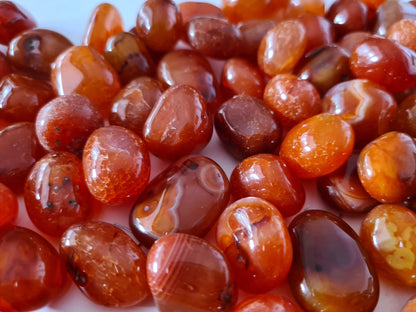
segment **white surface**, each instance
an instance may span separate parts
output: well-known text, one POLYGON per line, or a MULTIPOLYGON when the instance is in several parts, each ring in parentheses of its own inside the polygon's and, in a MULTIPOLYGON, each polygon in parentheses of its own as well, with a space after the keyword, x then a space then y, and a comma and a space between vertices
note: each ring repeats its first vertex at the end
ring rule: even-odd
MULTIPOLYGON (((39 28, 48 28, 59 32, 66 36, 76 45, 81 43, 91 12, 101 2, 97 0, 21 0, 15 1, 28 11, 36 20, 39 28)), ((88 300, 73 284, 63 297, 39 311, 45 312, 58 311, 96 312, 101 311, 121 311, 152 312, 157 311, 150 298, 138 307, 119 309, 106 308, 95 304, 88 300)), ((380 300, 375 312, 398 312, 410 296, 416 294, 416 290, 406 288, 400 289, 382 282, 380 300)), ((224 169, 229 176, 237 162, 224 152, 215 135, 213 140, 202 153, 218 162, 224 169)), ((143 0, 135 1, 123 0, 108 1, 118 8, 124 20, 125 30, 128 30, 135 25, 136 16, 143 0)), ((127 226, 127 220, 130 208, 126 207, 119 209, 105 209, 99 217, 103 220, 127 226)), ((307 201, 304 209, 328 209, 315 192, 314 183, 308 181, 305 185, 307 189, 307 201)), ((27 217, 22 200, 20 200, 20 213, 17 224, 35 229, 27 217)), ((159 172, 166 164, 152 157, 152 176, 159 172)), ((287 286, 285 284, 274 292, 286 296, 290 296, 287 286)), ((360 219, 349 219, 347 220, 357 232, 360 225, 360 219)), ((208 1, 219 6, 221 0, 208 1)), ((208 239, 212 239, 212 233, 208 239)))

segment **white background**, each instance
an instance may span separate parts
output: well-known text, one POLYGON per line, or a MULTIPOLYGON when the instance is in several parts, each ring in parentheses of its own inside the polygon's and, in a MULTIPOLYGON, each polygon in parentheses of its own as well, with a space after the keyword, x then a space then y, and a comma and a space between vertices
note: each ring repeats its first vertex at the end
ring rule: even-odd
MULTIPOLYGON (((76 45, 80 44, 83 37, 91 12, 101 1, 93 0, 20 0, 15 2, 19 4, 29 12, 37 22, 39 28, 45 28, 54 30, 66 36, 76 45)), ((58 311, 75 311, 79 312, 88 311, 92 312, 105 311, 109 312, 120 311, 152 312, 157 311, 150 298, 137 307, 120 309, 106 308, 95 304, 88 300, 73 284, 65 295, 39 311, 45 312, 58 311)), ((416 290, 394 286, 382 280, 380 299, 375 312, 398 312, 405 303, 412 295, 416 294, 416 290)), ((229 176, 237 162, 224 152, 215 135, 212 141, 202 153, 220 163, 223 168, 229 176)), ((143 0, 132 1, 128 0, 118 0, 116 1, 108 1, 118 8, 124 20, 125 30, 132 28, 135 24, 136 17, 143 0)), ((127 226, 127 218, 129 211, 129 207, 118 207, 114 209, 105 209, 100 217, 103 220, 127 226)), ((304 209, 328 209, 315 192, 314 182, 306 182, 307 200, 304 209)), ((27 217, 23 204, 20 198, 20 212, 17 224, 35 229, 27 217)), ((166 166, 166 164, 152 157, 152 177, 166 166)), ((273 292, 286 296, 291 296, 286 284, 273 292)), ((346 220, 359 232, 360 218, 352 219, 346 220)), ((220 5, 220 0, 211 0, 213 4, 220 5)), ((212 232, 207 238, 212 241, 212 232)), ((53 242, 57 247, 57 240, 53 242)))

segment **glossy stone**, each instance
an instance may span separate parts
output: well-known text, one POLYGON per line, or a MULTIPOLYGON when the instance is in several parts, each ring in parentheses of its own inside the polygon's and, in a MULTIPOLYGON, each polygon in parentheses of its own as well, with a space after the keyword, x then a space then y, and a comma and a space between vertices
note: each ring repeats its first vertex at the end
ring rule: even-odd
POLYGON ((180 85, 168 88, 161 96, 158 101, 152 109, 143 127, 143 137, 148 147, 150 152, 160 158, 173 160, 193 152, 197 152, 207 145, 211 138, 213 130, 211 118, 209 117, 206 105, 201 93, 194 88, 187 85, 180 85))
POLYGON ((150 175, 150 163, 148 151, 146 145, 138 135, 127 129, 117 126, 107 126, 95 130, 89 137, 85 145, 83 156, 83 167, 87 185, 92 195, 98 200, 103 203, 110 204, 118 204, 136 199, 146 186, 150 175))
POLYGON ((307 45, 305 53, 312 51, 320 46, 332 44, 335 40, 335 29, 332 23, 325 18, 321 16, 314 14, 308 13, 300 16, 298 19, 304 26, 306 31, 307 45))
POLYGON ((124 86, 133 79, 140 76, 152 76, 155 70, 155 66, 150 54, 145 44, 136 36, 127 32, 121 32, 111 37, 107 41, 104 53, 105 58, 114 68, 118 74, 121 82, 124 86))
POLYGON ((39 110, 35 122, 36 134, 41 145, 48 151, 68 151, 80 157, 82 156, 84 146, 89 136, 95 129, 104 126, 104 121, 102 115, 94 104, 85 97, 77 94, 69 95, 59 96, 49 102, 39 110))
POLYGON ((354 32, 351 32, 342 37, 337 43, 346 53, 350 56, 352 52, 358 44, 359 44, 368 38, 369 38, 373 35, 369 32, 365 31, 358 31, 354 32))
POLYGON ((296 217, 289 226, 289 230, 292 240, 294 253, 293 264, 288 277, 289 285, 295 298, 305 311, 326 311, 330 312, 365 311, 373 311, 378 302, 379 292, 379 283, 375 268, 368 254, 358 236, 350 226, 341 219, 327 212, 314 210, 304 212, 296 217))
MULTIPOLYGON (((379 4, 378 8, 376 12, 375 21, 373 31, 375 33, 378 35, 385 36, 387 32, 391 25, 400 20, 405 19, 416 19, 416 8, 412 1, 384 1, 382 4, 380 0, 373 0, 379 4)), ((366 1, 374 1, 372 0, 363 0, 366 1)))
POLYGON ((26 180, 25 186, 24 197, 27 212, 29 217, 38 229, 47 234, 59 237, 70 225, 78 223, 84 222, 92 215, 91 197, 85 182, 81 161, 73 154, 66 152, 48 154, 36 162, 26 180))
POLYGON ((278 156, 271 154, 258 154, 245 159, 236 166, 232 172, 230 179, 231 193, 234 198, 243 198, 249 196, 256 196, 268 201, 274 205, 284 217, 288 217, 297 213, 301 210, 305 201, 305 192, 302 183, 294 174, 283 160, 278 156))
POLYGON ((416 94, 411 94, 402 101, 398 107, 396 112, 395 125, 395 129, 399 131, 404 132, 408 134, 413 137, 416 137, 416 94))
POLYGON ((372 141, 361 150, 357 164, 359 178, 365 189, 372 197, 383 203, 400 203, 407 199, 416 195, 416 143, 412 137, 404 133, 393 131, 385 134, 372 141))
POLYGON ((16 220, 18 213, 18 203, 17 198, 13 191, 4 184, 0 182, 0 204, 1 202, 0 209, 0 227, 4 226, 5 224, 12 223, 16 220))
POLYGON ((386 37, 396 41, 402 45, 407 47, 416 52, 416 43, 415 45, 416 37, 416 21, 411 19, 402 19, 391 25, 387 31, 386 37))
POLYGON ((68 272, 73 281, 86 296, 95 303, 109 307, 127 307, 136 305, 145 299, 150 294, 146 277, 146 255, 135 241, 119 227, 108 223, 100 222, 88 222, 71 226, 62 236, 60 244, 60 254, 65 263, 68 272))
POLYGON ((256 293, 261 293, 268 292, 282 283, 286 278, 292 263, 292 244, 283 218, 275 206, 264 200, 254 197, 247 197, 234 202, 228 206, 221 215, 218 221, 216 236, 217 245, 224 253, 230 264, 238 286, 245 291, 256 293))
POLYGON ((0 52, 0 80, 5 76, 12 73, 12 68, 10 63, 7 57, 4 53, 0 52))
POLYGON ((68 49, 59 56, 55 61, 51 76, 52 87, 57 95, 66 95, 76 93, 84 96, 90 99, 98 108, 105 119, 108 115, 110 110, 112 100, 120 89, 120 82, 117 74, 111 65, 97 52, 91 48, 86 46, 75 46, 68 49))
POLYGON ((12 121, 34 121, 36 115, 41 107, 54 97, 53 91, 49 84, 46 82, 23 75, 19 74, 11 74, 4 77, 0 82, 0 117, 12 121))
POLYGON ((3 183, 16 192, 21 192, 23 189, 25 179, 30 170, 33 165, 44 153, 36 137, 34 124, 29 122, 22 122, 13 124, 0 130, 0 183, 3 183))
POLYGON ((149 251, 147 265, 147 278, 156 306, 160 312, 225 311, 231 311, 233 305, 237 300, 237 289, 229 265, 220 250, 200 238, 186 234, 170 234, 158 240, 149 251))
POLYGON ((233 312, 263 312, 268 311, 291 312, 301 312, 299 308, 293 303, 288 299, 276 294, 269 293, 267 294, 261 294, 249 297, 242 301, 236 306, 234 308, 233 312))
POLYGON ((99 53, 103 55, 105 49, 106 43, 108 39, 117 34, 123 31, 123 22, 122 17, 120 13, 116 7, 108 3, 101 3, 95 8, 90 17, 82 43, 92 48, 99 53))
POLYGON ((229 21, 233 23, 237 23, 243 21, 258 19, 272 18, 277 13, 281 10, 285 9, 289 5, 289 0, 271 0, 273 1, 265 0, 222 0, 221 5, 224 13, 229 21))
POLYGON ((380 135, 392 130, 395 118, 396 106, 396 102, 392 95, 376 84, 364 79, 355 79, 340 83, 328 91, 322 101, 322 111, 339 115, 351 124, 354 130, 356 136, 355 145, 359 149, 380 135))
POLYGON ((370 211, 362 223, 360 235, 362 241, 369 253, 375 265, 378 272, 388 279, 398 284, 414 287, 416 286, 416 264, 415 260, 416 248, 416 239, 414 234, 416 223, 416 213, 401 205, 385 204, 381 204, 370 211))
POLYGON ((181 232, 203 237, 211 228, 228 203, 229 197, 229 182, 226 175, 219 165, 212 160, 203 156, 188 156, 178 160, 153 179, 139 198, 132 209, 130 217, 130 226, 135 236, 147 246, 151 246, 155 240, 165 235, 176 232, 181 232))
POLYGON ((51 65, 58 55, 73 45, 66 37, 54 31, 46 29, 30 29, 32 30, 27 30, 17 36, 9 43, 8 50, 8 57, 11 63, 18 68, 28 74, 45 79, 50 79, 51 65))
POLYGON ((225 18, 224 12, 220 8, 213 4, 207 2, 185 1, 178 4, 178 7, 181 14, 183 24, 185 24, 195 17, 202 16, 208 16, 220 18, 225 18))
POLYGON ((46 305, 60 296, 64 287, 66 279, 65 267, 61 261, 57 252, 49 242, 38 234, 31 230, 26 228, 15 226, 4 226, 0 228, 0 252, 1 256, 0 273, 0 288, 1 298, 18 311, 28 311, 38 309, 46 305))
POLYGON ((0 44, 6 45, 19 33, 25 30, 30 29, 36 27, 36 24, 34 20, 25 14, 11 1, 0 1, 0 44))

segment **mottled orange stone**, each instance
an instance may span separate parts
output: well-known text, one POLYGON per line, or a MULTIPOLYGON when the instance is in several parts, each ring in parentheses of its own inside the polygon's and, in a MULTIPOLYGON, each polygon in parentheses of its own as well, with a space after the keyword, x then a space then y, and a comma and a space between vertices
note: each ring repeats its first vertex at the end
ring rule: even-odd
POLYGON ((233 312, 263 312, 268 311, 291 312, 302 312, 293 302, 286 298, 276 294, 269 293, 267 294, 261 294, 249 297, 244 300, 234 307, 233 312))
POLYGON ((18 203, 17 198, 13 191, 4 184, 0 182, 0 227, 5 225, 6 224, 14 222, 17 216, 18 212, 18 203))
POLYGON ((398 21, 389 27, 386 34, 387 38, 390 38, 411 49, 416 52, 416 21, 409 19, 403 19, 398 21))
POLYGON ((6 45, 19 33, 25 30, 30 29, 36 27, 36 22, 22 12, 12 1, 0 1, 0 44, 6 45))
POLYGON ((107 40, 113 36, 123 31, 123 21, 122 17, 120 13, 116 7, 108 3, 101 3, 95 8, 90 17, 87 27, 86 32, 83 39, 83 44, 88 46, 92 48, 103 56, 107 40))
POLYGON ((52 69, 51 77, 52 87, 57 95, 66 95, 76 93, 87 97, 97 106, 105 118, 108 116, 111 106, 111 101, 120 90, 120 84, 118 76, 116 72, 110 64, 97 52, 91 48, 86 46, 75 46, 68 49, 57 58, 52 69))
POLYGON ((220 18, 225 18, 223 11, 218 7, 212 4, 207 2, 186 1, 178 4, 178 7, 181 14, 183 24, 185 24, 193 18, 200 16, 208 16, 220 18))

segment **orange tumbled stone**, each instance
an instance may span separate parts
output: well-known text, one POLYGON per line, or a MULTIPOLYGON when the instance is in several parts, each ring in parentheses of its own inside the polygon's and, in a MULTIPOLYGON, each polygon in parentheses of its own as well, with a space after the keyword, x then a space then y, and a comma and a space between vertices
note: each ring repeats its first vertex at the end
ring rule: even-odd
POLYGON ((246 299, 241 302, 234 308, 233 312, 263 312, 267 311, 290 312, 301 312, 301 310, 293 303, 289 300, 276 294, 269 293, 267 294, 261 294, 250 297, 246 299))
POLYGON ((108 116, 111 106, 112 100, 120 90, 120 82, 117 74, 111 65, 100 54, 90 47, 84 46, 74 46, 61 54, 56 60, 52 69, 51 78, 52 87, 57 95, 66 95, 76 93, 84 96, 90 99, 99 109, 105 118, 108 116))
POLYGON ((16 219, 18 212, 18 203, 16 195, 14 194, 12 190, 8 188, 5 184, 1 183, 0 184, 0 227, 4 225, 12 222, 16 219))
POLYGON ((112 5, 108 3, 102 3, 97 6, 91 14, 83 40, 83 44, 84 44, 94 49, 98 52, 103 55, 105 48, 107 40, 111 37, 123 31, 123 22, 122 17, 120 13, 117 8, 112 5))
POLYGON ((411 19, 401 19, 388 28, 386 36, 387 38, 392 39, 416 52, 416 21, 411 19))

